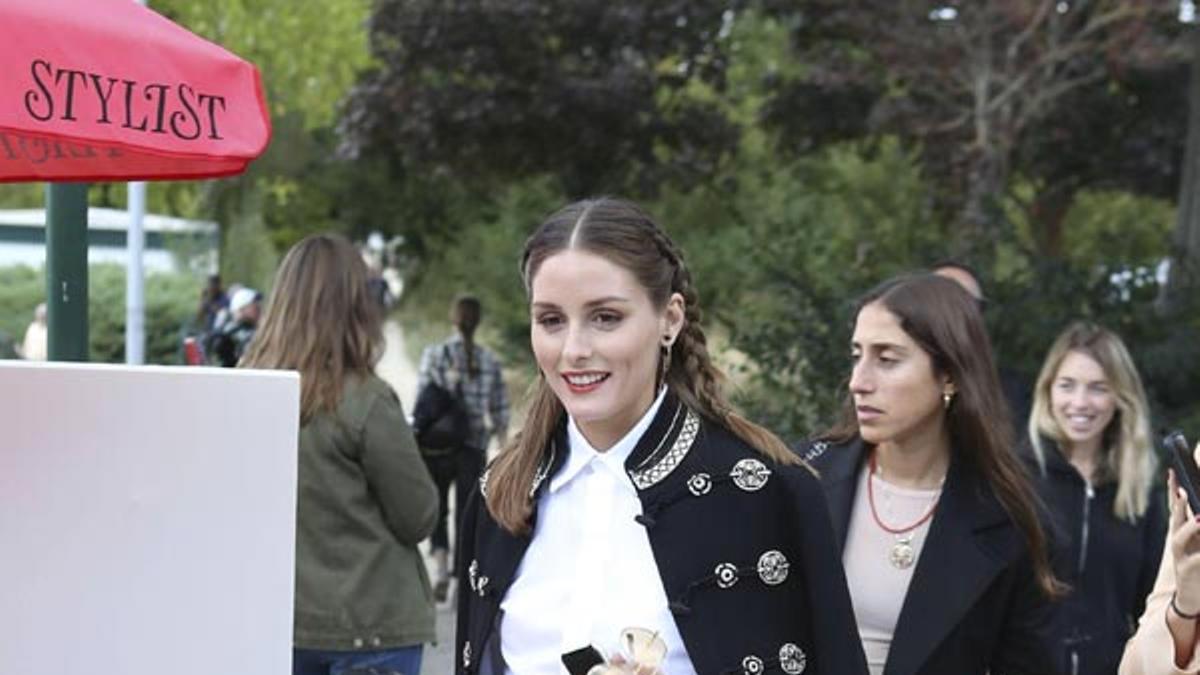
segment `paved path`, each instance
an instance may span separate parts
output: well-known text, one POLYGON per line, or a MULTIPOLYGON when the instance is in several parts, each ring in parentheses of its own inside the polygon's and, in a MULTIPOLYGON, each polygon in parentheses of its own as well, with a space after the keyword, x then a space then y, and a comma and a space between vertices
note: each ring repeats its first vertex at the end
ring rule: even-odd
MULTIPOLYGON (((394 321, 387 321, 384 327, 386 342, 385 351, 376 369, 379 376, 389 383, 397 393, 406 412, 410 412, 415 401, 417 390, 418 372, 417 367, 408 356, 403 333, 398 323, 394 321)), ((445 675, 453 673, 454 628, 455 614, 451 603, 444 603, 437 608, 437 628, 438 644, 427 645, 424 653, 422 675, 445 675)), ((434 568, 432 560, 426 556, 426 564, 432 575, 434 568)), ((422 550, 427 551, 427 545, 422 544, 422 550)))

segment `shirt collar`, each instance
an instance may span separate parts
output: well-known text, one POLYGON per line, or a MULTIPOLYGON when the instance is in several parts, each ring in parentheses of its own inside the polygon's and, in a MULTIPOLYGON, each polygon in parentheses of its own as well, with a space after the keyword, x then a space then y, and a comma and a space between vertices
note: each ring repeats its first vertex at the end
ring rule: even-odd
POLYGON ((600 461, 619 474, 625 475, 624 464, 655 417, 666 395, 667 388, 663 387, 649 408, 632 428, 606 452, 599 452, 592 447, 577 426, 573 418, 568 415, 567 426, 569 453, 566 464, 552 479, 549 486, 550 492, 557 492, 577 476, 593 461, 600 461))

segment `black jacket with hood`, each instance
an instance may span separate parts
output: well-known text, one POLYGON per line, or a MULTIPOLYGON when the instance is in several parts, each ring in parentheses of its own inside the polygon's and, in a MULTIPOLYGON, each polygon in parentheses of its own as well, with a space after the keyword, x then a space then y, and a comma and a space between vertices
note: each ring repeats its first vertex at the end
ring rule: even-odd
POLYGON ((1101 675, 1117 673, 1126 640, 1131 636, 1155 580, 1161 558, 1167 526, 1166 497, 1161 485, 1152 490, 1146 512, 1133 523, 1118 518, 1113 510, 1118 486, 1114 479, 1089 485, 1052 440, 1042 439, 1045 452, 1044 468, 1038 463, 1028 442, 1021 451, 1030 466, 1036 487, 1052 519, 1057 546, 1056 574, 1071 587, 1068 595, 1059 603, 1047 639, 1059 671, 1071 675, 1101 675))

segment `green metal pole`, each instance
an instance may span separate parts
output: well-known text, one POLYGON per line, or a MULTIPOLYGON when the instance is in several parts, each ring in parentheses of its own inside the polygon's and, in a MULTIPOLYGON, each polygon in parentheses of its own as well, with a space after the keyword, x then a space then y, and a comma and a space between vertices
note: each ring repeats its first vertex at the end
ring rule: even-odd
POLYGON ((46 266, 48 338, 48 359, 58 361, 87 361, 89 356, 88 335, 87 192, 88 184, 73 184, 51 183, 47 188, 46 266))

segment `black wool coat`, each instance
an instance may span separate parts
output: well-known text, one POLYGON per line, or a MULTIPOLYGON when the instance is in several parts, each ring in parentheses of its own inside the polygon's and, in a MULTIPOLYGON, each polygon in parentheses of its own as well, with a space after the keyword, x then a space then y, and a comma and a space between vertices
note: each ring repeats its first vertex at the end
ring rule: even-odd
MULTIPOLYGON (((636 520, 645 528, 672 614, 696 671, 703 675, 726 673, 771 673, 837 675, 865 675, 867 671, 823 494, 814 474, 799 465, 776 465, 721 426, 696 414, 669 393, 626 463, 627 472, 637 489, 643 512, 636 520)), ((478 490, 466 509, 459 551, 459 593, 456 674, 503 675, 504 669, 500 647, 501 605, 531 541, 530 535, 513 535, 499 527, 489 514, 478 490)), ((552 477, 566 462, 567 440, 564 422, 543 456, 542 468, 529 488, 535 504, 552 477)), ((489 476, 485 473, 479 485, 485 495, 489 476)))
POLYGON ((1060 553, 1057 568, 1058 577, 1071 587, 1056 613, 1047 638, 1058 669, 1069 675, 1116 675, 1126 641, 1131 637, 1156 579, 1168 526, 1166 491, 1160 487, 1151 491, 1147 511, 1133 523, 1117 518, 1113 510, 1118 485, 1112 480, 1090 488, 1053 442, 1045 440, 1045 466, 1038 465, 1027 442, 1021 452, 1033 471, 1038 492, 1051 514, 1060 553))
MULTIPOLYGON (((1043 640, 1054 608, 1036 584, 1033 566, 1021 533, 985 482, 956 458, 951 465, 898 619, 883 675, 1052 675, 1056 673, 1043 640)), ((828 501, 839 552, 843 550, 860 473, 868 456, 867 447, 859 437, 838 445, 820 441, 801 447, 801 454, 819 471, 828 501)))

